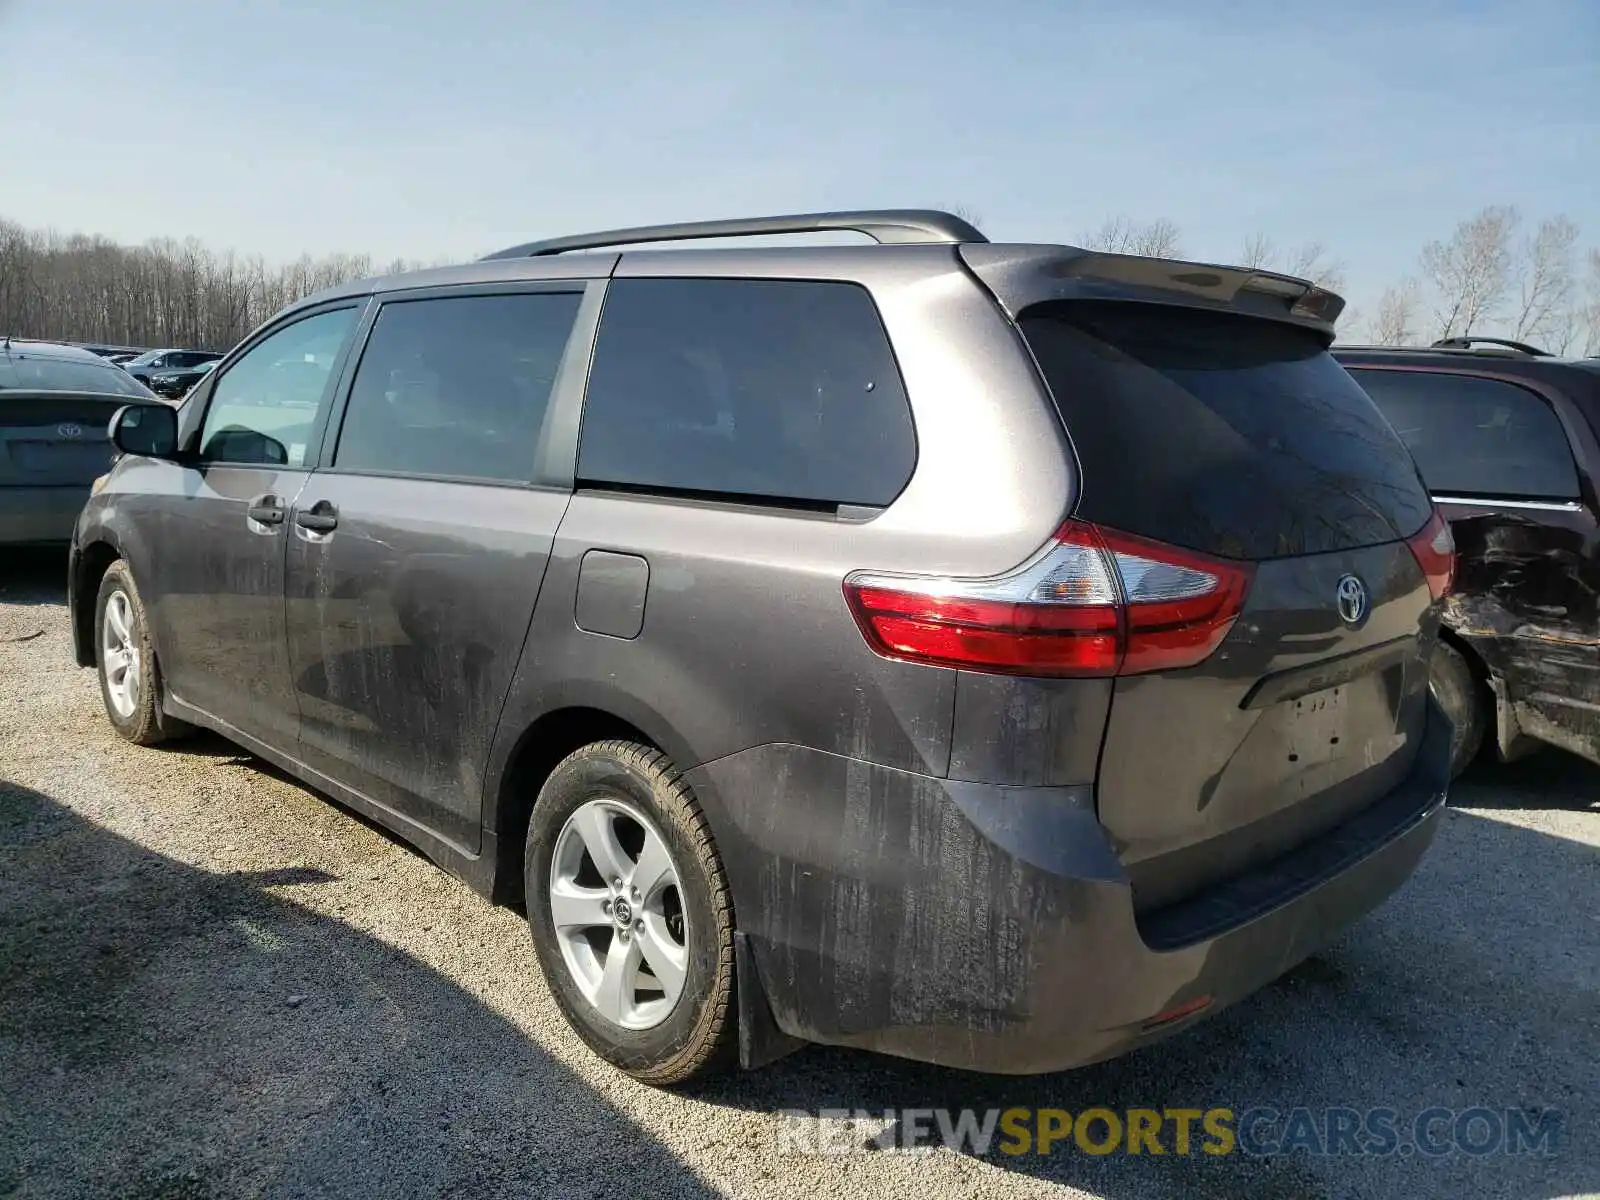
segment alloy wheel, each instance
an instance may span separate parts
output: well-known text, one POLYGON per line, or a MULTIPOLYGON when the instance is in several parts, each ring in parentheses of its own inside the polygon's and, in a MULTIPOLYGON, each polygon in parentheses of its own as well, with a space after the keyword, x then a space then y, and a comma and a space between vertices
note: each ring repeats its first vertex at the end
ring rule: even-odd
POLYGON ((663 836, 644 814, 623 799, 607 796, 586 801, 573 811, 555 841, 549 889, 550 910, 563 961, 584 998, 609 1022, 629 1030, 647 1030, 667 1019, 682 994, 689 961, 689 937, 677 868, 663 836))
POLYGON ((119 589, 111 593, 106 600, 102 625, 101 664, 110 703, 118 716, 127 719, 136 711, 140 698, 140 654, 136 621, 132 605, 126 593, 119 589))

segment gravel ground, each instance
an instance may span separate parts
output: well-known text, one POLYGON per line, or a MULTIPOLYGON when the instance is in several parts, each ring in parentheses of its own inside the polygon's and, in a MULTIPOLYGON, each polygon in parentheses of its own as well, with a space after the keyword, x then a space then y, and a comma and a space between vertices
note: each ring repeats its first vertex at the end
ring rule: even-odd
POLYGON ((1556 1197, 1600 1191, 1600 771, 1554 753, 1469 775, 1420 874, 1376 915, 1278 984, 1179 1037, 1120 1061, 1040 1079, 991 1079, 819 1048, 684 1096, 643 1088, 606 1067, 567 1032, 538 973, 521 915, 486 903, 384 833, 213 737, 172 750, 141 750, 118 740, 103 717, 93 675, 71 664, 58 556, 7 556, 0 583, 0 1196, 650 1196, 840 1194, 853 1196, 1556 1197), (780 1110, 999 1107, 1248 1107, 1394 1109, 1547 1106, 1563 1111, 1555 1156, 1217 1157, 964 1154, 948 1149, 825 1156, 782 1152, 780 1110))

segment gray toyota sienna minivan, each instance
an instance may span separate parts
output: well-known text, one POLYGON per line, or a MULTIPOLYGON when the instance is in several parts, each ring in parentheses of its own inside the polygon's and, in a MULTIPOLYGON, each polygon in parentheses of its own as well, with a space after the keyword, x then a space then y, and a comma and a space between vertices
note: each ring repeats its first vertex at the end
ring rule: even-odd
POLYGON ((236 348, 179 410, 132 405, 111 421, 120 458, 78 520, 69 569, 77 661, 97 667, 110 723, 139 745, 208 727, 398 833, 477 889, 525 908, 553 996, 581 1037, 622 1070, 663 1085, 817 1041, 997 1073, 1046 1072, 1115 1055, 1198 1020, 1272 979, 1364 915, 1405 880, 1429 844, 1444 797, 1450 729, 1430 703, 1426 667, 1454 550, 1406 449, 1327 349, 1342 300, 1305 282, 1254 270, 1095 253, 1057 245, 997 245, 949 214, 895 210, 623 230, 519 246, 477 263, 346 285, 296 303, 236 348), (876 245, 626 249, 649 242, 855 229, 876 245))

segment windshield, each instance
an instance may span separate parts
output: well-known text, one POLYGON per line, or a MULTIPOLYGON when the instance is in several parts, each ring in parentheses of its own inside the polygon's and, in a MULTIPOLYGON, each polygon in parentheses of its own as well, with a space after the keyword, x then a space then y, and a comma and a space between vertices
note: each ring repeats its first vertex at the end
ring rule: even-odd
POLYGON ((155 360, 165 354, 166 350, 150 350, 124 361, 121 365, 128 368, 148 366, 153 364, 155 360))
POLYGON ((54 358, 14 352, 0 358, 0 389, 27 389, 51 391, 76 391, 118 395, 148 399, 151 393, 120 367, 88 360, 54 358))

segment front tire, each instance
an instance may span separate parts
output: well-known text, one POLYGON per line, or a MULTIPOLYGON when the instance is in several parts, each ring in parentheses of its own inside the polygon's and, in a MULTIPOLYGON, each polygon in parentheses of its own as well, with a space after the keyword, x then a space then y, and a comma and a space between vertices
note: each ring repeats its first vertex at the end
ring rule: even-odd
POLYGON ((1450 757, 1450 776, 1453 781, 1460 776, 1480 752, 1490 716, 1484 691, 1465 656, 1453 646, 1442 640, 1436 644, 1430 664, 1430 686, 1435 698, 1454 724, 1450 757))
POLYGON ((535 949, 550 988, 570 1025, 596 1053, 635 1078, 660 1086, 676 1085, 717 1072, 733 1062, 737 1032, 733 1000, 733 914, 729 889, 706 822, 691 792, 665 755, 647 746, 616 739, 583 747, 558 765, 542 787, 530 819, 524 863, 528 916, 535 949))
POLYGON ((150 641, 145 609, 127 564, 118 560, 107 569, 97 592, 94 623, 96 662, 103 702, 110 723, 123 738, 139 746, 155 745, 189 731, 190 727, 162 714, 159 709, 161 690, 159 667, 150 641))

